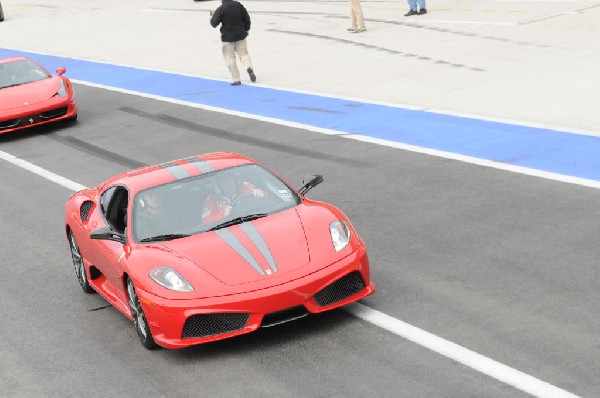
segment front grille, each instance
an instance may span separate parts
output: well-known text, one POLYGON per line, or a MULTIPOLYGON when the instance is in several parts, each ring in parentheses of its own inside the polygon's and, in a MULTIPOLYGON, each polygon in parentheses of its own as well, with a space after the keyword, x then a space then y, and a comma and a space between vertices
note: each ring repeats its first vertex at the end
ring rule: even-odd
POLYGON ((273 326, 298 319, 308 315, 307 309, 302 305, 294 307, 288 309, 271 313, 265 315, 262 322, 261 327, 269 327, 273 326))
POLYGON ((215 335, 223 334, 240 330, 244 328, 248 321, 250 314, 246 313, 215 313, 211 314, 204 314, 194 315, 188 318, 185 323, 182 334, 182 338, 196 338, 207 337, 215 335))
POLYGON ((45 120, 47 120, 57 118, 63 116, 67 113, 68 109, 68 107, 63 107, 61 108, 60 108, 44 112, 40 114, 39 113, 39 118, 45 120))
POLYGON ((313 298, 319 306, 327 306, 345 299, 359 292, 365 288, 365 284, 359 271, 355 271, 337 280, 314 295, 313 298))
POLYGON ((86 201, 81 205, 80 210, 80 216, 82 221, 85 222, 88 220, 89 214, 94 204, 94 202, 90 201, 86 201))
POLYGON ((62 117, 68 113, 68 107, 62 107, 57 109, 56 109, 15 119, 0 122, 0 130, 10 129, 22 126, 33 125, 50 120, 62 117))

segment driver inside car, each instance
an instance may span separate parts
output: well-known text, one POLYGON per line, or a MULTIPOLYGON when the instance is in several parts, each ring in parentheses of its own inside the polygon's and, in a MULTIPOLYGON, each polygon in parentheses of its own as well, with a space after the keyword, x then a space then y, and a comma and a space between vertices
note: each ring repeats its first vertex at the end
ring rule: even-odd
POLYGON ((202 215, 202 219, 204 223, 208 223, 218 221, 227 216, 231 213, 233 207, 240 201, 250 198, 266 198, 267 194, 265 191, 255 187, 255 185, 249 182, 243 182, 239 183, 237 177, 232 173, 226 173, 216 177, 218 191, 212 194, 204 201, 202 215))
POLYGON ((138 200, 138 204, 135 221, 136 225, 135 233, 140 238, 145 238, 158 235, 165 232, 164 231, 162 212, 162 195, 156 190, 150 190, 141 194, 138 200))

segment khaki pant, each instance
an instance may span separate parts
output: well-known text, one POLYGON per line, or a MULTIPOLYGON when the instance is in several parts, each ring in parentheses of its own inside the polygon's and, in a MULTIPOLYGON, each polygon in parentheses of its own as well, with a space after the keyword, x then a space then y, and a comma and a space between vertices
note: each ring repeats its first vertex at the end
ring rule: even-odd
POLYGON ((236 82, 240 81, 240 72, 239 72, 236 60, 236 54, 240 59, 244 66, 246 70, 253 67, 248 52, 246 39, 235 42, 222 42, 222 51, 225 62, 232 76, 232 81, 236 82))
POLYGON ((351 27, 354 29, 359 29, 364 30, 366 29, 364 24, 362 8, 359 0, 350 0, 351 27))

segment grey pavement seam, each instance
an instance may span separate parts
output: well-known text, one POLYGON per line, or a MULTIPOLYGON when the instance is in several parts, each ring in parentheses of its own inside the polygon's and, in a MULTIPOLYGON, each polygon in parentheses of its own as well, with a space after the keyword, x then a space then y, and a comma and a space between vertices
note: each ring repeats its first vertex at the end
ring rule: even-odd
POLYGON ((386 52, 390 54, 395 54, 407 57, 414 57, 417 59, 424 61, 430 61, 436 64, 447 65, 457 68, 466 68, 473 71, 482 72, 486 70, 481 68, 468 66, 466 65, 433 58, 416 54, 400 51, 387 48, 354 41, 347 39, 343 39, 330 36, 304 32, 291 31, 278 29, 267 29, 269 31, 293 35, 303 36, 329 40, 361 47, 368 49, 386 52))

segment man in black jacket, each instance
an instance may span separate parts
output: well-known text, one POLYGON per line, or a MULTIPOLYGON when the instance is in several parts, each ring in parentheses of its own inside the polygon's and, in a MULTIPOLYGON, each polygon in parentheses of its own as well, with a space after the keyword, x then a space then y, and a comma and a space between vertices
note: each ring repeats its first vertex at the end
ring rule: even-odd
POLYGON ((237 1, 233 0, 222 0, 222 5, 218 7, 211 17, 210 22, 215 29, 221 23, 221 39, 223 43, 222 50, 226 64, 232 75, 232 81, 231 85, 241 85, 240 76, 236 60, 236 53, 244 65, 252 82, 256 82, 256 78, 248 52, 246 38, 251 25, 250 17, 247 11, 243 5, 237 1))

